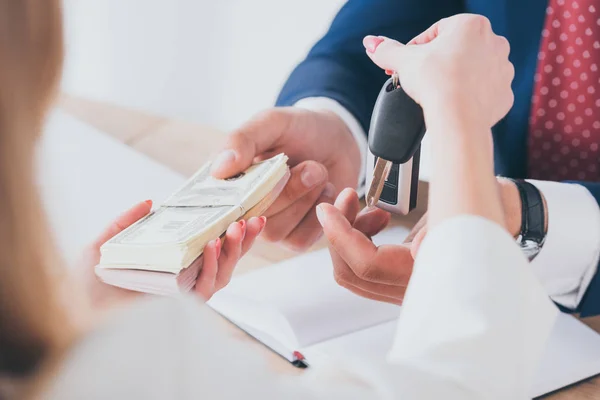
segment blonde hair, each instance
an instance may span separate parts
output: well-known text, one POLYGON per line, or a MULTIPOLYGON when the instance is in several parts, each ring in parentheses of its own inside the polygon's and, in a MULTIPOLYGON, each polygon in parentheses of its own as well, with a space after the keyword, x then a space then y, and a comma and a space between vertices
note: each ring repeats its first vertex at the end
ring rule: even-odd
POLYGON ((43 124, 45 115, 54 97, 62 68, 63 51, 61 6, 59 0, 0 0, 0 376, 18 379, 31 377, 42 363, 63 346, 68 335, 68 317, 60 302, 58 290, 58 264, 36 186, 34 158, 36 142, 43 124))

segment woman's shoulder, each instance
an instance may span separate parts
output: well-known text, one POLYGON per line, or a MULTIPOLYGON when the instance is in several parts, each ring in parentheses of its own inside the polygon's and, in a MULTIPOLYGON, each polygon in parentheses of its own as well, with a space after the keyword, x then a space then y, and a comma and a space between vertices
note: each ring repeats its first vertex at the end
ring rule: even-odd
POLYGON ((174 398, 181 378, 182 369, 191 361, 185 356, 192 337, 209 340, 216 336, 214 324, 209 322, 213 317, 208 309, 196 299, 191 297, 146 299, 131 304, 119 311, 99 327, 82 338, 69 352, 64 359, 56 376, 48 397, 59 399, 81 399, 122 398, 125 394, 130 398, 174 398))

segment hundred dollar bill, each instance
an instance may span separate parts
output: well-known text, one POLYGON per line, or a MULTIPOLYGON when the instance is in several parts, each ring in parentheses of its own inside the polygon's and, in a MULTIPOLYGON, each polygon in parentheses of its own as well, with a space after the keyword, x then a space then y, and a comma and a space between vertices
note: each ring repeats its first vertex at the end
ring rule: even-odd
POLYGON ((209 207, 233 205, 242 206, 255 203, 266 194, 264 184, 281 175, 281 166, 286 164, 287 158, 283 153, 274 157, 253 165, 245 171, 233 177, 222 180, 213 178, 210 174, 211 162, 203 167, 177 191, 164 202, 164 206, 194 206, 209 207))
POLYGON ((178 271, 183 267, 189 265, 197 255, 192 250, 202 251, 205 243, 219 236, 222 231, 226 230, 228 225, 239 217, 239 208, 232 206, 220 207, 161 207, 107 242, 101 249, 102 259, 101 263, 108 264, 117 264, 123 267, 133 267, 137 265, 144 265, 148 269, 168 271, 178 271), (206 238, 211 238, 202 243, 195 242, 201 242, 206 238))
POLYGON ((170 245, 188 242, 192 236, 202 232, 220 219, 222 219, 235 208, 231 206, 224 206, 222 207, 162 207, 141 220, 130 229, 117 236, 110 240, 110 243, 116 244, 135 245, 170 245))
POLYGON ((101 261, 95 270, 108 269, 128 269, 177 273, 189 266, 201 255, 206 243, 222 235, 230 224, 245 215, 255 206, 268 200, 272 202, 275 189, 281 190, 290 174, 287 165, 287 156, 281 154, 256 164, 237 176, 226 180, 215 179, 210 174, 210 163, 205 165, 155 211, 131 226, 110 240, 101 247, 101 261))

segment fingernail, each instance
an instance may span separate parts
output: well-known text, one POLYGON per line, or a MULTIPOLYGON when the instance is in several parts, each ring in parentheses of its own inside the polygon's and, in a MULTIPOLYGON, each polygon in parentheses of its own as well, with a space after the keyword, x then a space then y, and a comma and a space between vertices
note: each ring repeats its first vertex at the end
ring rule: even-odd
POLYGON ((324 211, 320 205, 319 204, 316 208, 316 215, 318 220, 322 227, 324 225, 325 219, 324 211))
POLYGON ((147 205, 152 206, 153 202, 153 201, 149 199, 144 201, 147 205))
POLYGON ((259 218, 261 222, 261 227, 260 232, 262 232, 262 231, 266 225, 267 219, 267 217, 266 216, 262 216, 259 218))
POLYGON ((222 152, 214 159, 214 160, 211 166, 211 172, 215 171, 224 167, 228 164, 233 163, 231 162, 235 161, 236 156, 234 151, 232 150, 226 150, 222 152))
POLYGON ((328 182, 323 191, 322 194, 324 196, 332 199, 335 198, 336 193, 335 186, 330 182, 328 182))
POLYGON ((218 259, 220 257, 221 251, 221 240, 222 239, 218 238, 215 240, 216 258, 218 259))
POLYGON ((316 238, 314 240, 313 244, 319 241, 324 235, 324 233, 322 229, 318 234, 316 238))
POLYGON ((301 174, 301 180, 305 187, 309 188, 321 183, 326 179, 326 175, 323 167, 319 167, 318 165, 312 164, 308 164, 304 169, 301 174))
POLYGON ((239 225, 242 231, 242 240, 244 239, 246 232, 246 224, 245 220, 241 220, 240 222, 239 220, 239 225))
POLYGON ((363 40, 363 44, 369 53, 375 53, 375 52, 377 48, 384 40, 383 38, 379 37, 372 36, 368 36, 363 40))
POLYGON ((391 76, 392 75, 394 74, 394 71, 386 69, 385 72, 386 74, 391 76))

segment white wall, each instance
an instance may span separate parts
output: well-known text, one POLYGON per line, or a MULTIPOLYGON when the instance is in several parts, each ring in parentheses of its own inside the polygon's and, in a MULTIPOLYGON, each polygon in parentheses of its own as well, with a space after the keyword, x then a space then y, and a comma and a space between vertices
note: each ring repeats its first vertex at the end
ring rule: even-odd
POLYGON ((312 44, 324 33, 344 0, 65 0, 67 54, 63 87, 65 92, 214 126, 227 130, 234 128, 260 110, 272 105, 281 86, 294 65, 302 59, 312 44))

